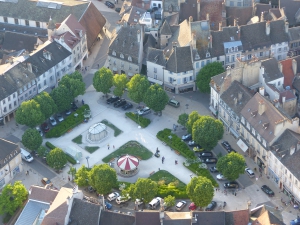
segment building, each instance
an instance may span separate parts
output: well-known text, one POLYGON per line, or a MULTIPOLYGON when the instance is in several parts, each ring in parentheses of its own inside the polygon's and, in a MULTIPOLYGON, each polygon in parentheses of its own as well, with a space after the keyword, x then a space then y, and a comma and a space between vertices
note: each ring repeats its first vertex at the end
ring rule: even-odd
POLYGON ((0 138, 0 189, 1 189, 7 184, 19 173, 23 171, 20 149, 18 145, 7 140, 3 139, 0 138))
POLYGON ((157 83, 161 85, 164 83, 164 68, 166 65, 166 59, 164 55, 163 50, 152 48, 148 48, 147 63, 147 76, 149 81, 153 83, 157 83))

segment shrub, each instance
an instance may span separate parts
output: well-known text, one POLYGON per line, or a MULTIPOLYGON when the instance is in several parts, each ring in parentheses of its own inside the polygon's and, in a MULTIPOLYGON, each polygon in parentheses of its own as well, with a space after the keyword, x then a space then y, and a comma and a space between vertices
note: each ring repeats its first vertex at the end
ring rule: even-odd
POLYGON ((184 166, 199 176, 202 176, 208 178, 210 180, 211 180, 213 186, 215 187, 219 187, 219 185, 210 173, 209 170, 201 168, 199 168, 199 163, 195 163, 188 166, 184 166))
POLYGON ((80 135, 78 136, 73 139, 72 138, 72 142, 79 144, 82 144, 82 135, 80 135))
POLYGON ((169 196, 167 195, 171 195, 175 197, 175 198, 184 199, 188 198, 187 193, 186 195, 186 191, 183 187, 182 189, 174 187, 174 186, 161 185, 158 187, 158 191, 157 195, 163 198, 169 196))
POLYGON ((100 148, 97 146, 85 146, 85 150, 86 150, 90 153, 92 153, 98 149, 100 148))
POLYGON ((48 141, 45 143, 46 147, 47 147, 51 150, 57 147, 55 146, 49 142, 48 141))
POLYGON ((138 115, 132 112, 127 112, 125 113, 127 117, 134 121, 142 127, 144 128, 148 126, 151 122, 150 119, 142 117, 143 116, 138 116, 138 115))
POLYGON ((63 121, 56 126, 51 129, 47 134, 46 132, 46 138, 59 137, 72 129, 80 124, 84 121, 84 113, 85 109, 89 109, 89 106, 85 104, 79 108, 69 116, 63 121), (73 115, 78 114, 76 117, 73 115))
POLYGON ((122 131, 113 124, 106 120, 103 120, 100 122, 108 126, 112 129, 114 130, 114 137, 115 137, 122 133, 122 131))
POLYGON ((75 159, 71 156, 67 154, 66 153, 67 159, 67 161, 74 165, 77 163, 75 159))
POLYGON ((6 215, 5 213, 5 217, 3 219, 3 223, 8 223, 12 217, 13 216, 7 213, 6 215))

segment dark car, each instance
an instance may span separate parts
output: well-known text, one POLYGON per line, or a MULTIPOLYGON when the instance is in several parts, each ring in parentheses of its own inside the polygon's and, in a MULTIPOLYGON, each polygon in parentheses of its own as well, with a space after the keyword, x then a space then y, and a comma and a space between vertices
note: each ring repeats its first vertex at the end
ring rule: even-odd
POLYGON ((123 110, 126 110, 134 107, 133 106, 131 103, 128 103, 123 106, 122 107, 123 110))
POLYGON ((105 4, 108 8, 115 8, 115 6, 112 2, 108 1, 106 1, 105 4))
POLYGON ((108 203, 110 202, 105 201, 105 208, 109 210, 112 209, 112 204, 108 203))
POLYGON ((75 103, 74 101, 72 104, 71 102, 71 109, 74 111, 76 111, 78 108, 76 104, 75 103))
POLYGON ((46 133, 50 130, 49 126, 47 122, 46 122, 41 125, 42 129, 44 132, 45 133, 46 133))
POLYGON ((216 167, 217 166, 214 166, 210 168, 210 171, 213 173, 219 172, 216 167))
POLYGON ((209 158, 213 157, 213 156, 212 152, 203 152, 199 153, 198 157, 199 155, 199 158, 209 158))
POLYGON ((182 140, 187 141, 193 140, 192 139, 192 135, 191 134, 187 134, 182 136, 182 140))
POLYGON ((120 13, 121 9, 122 8, 115 8, 115 11, 119 13, 120 13))
POLYGON ((117 108, 123 106, 127 103, 125 99, 119 99, 118 101, 114 103, 114 107, 117 108))
POLYGON ((49 184, 51 187, 53 185, 50 179, 46 178, 42 178, 41 182, 45 185, 49 184))
POLYGON ((232 182, 228 182, 224 183, 224 188, 228 189, 232 189, 232 188, 236 189, 239 188, 239 184, 235 181, 230 181, 232 182))
POLYGON ((109 100, 108 98, 106 102, 108 103, 106 104, 111 104, 118 101, 120 98, 116 96, 114 96, 110 97, 109 100))
POLYGON ((232 150, 231 149, 231 145, 226 141, 224 141, 221 143, 224 148, 228 151, 232 150))
POLYGON ((263 192, 265 192, 269 197, 273 197, 274 196, 274 192, 266 185, 263 185, 261 188, 263 192))
POLYGON ((236 154, 236 150, 235 150, 231 148, 232 149, 228 150, 227 149, 228 153, 235 152, 236 154))
POLYGON ((202 159, 202 163, 203 162, 207 164, 213 164, 217 163, 217 158, 206 158, 202 159))
POLYGON ((214 201, 213 201, 206 207, 205 211, 213 211, 213 210, 217 205, 218 204, 214 201))
POLYGON ((71 110, 70 109, 65 111, 65 115, 67 116, 71 114, 71 110))

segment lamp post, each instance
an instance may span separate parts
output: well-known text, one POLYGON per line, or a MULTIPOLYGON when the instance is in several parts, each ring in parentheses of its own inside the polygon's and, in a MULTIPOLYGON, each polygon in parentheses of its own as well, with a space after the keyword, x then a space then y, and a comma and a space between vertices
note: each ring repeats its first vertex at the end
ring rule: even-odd
POLYGON ((86 158, 88 167, 89 169, 89 161, 88 161, 90 157, 88 155, 86 158))

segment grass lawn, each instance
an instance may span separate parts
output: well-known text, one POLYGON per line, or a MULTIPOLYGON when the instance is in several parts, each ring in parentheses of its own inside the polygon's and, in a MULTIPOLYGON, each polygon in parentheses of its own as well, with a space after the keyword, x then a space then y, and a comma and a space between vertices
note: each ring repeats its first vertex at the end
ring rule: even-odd
POLYGON ((118 149, 101 160, 106 163, 108 163, 110 160, 119 156, 125 155, 127 154, 132 155, 138 157, 143 160, 146 160, 152 157, 153 153, 146 148, 138 142, 136 141, 130 141, 126 143, 118 149))
POLYGON ((121 130, 114 125, 108 121, 106 120, 102 120, 101 123, 102 123, 114 130, 114 135, 115 137, 122 133, 122 130, 121 130))
POLYGON ((96 151, 96 150, 100 148, 97 146, 85 146, 85 150, 86 150, 90 153, 92 153, 96 151))
POLYGON ((165 183, 163 184, 167 185, 173 182, 175 183, 177 188, 185 188, 186 186, 186 184, 181 181, 176 177, 171 174, 167 171, 163 170, 160 170, 149 177, 149 179, 150 179, 159 183, 165 183))
POLYGON ((73 141, 73 142, 78 144, 82 144, 82 135, 80 135, 78 136, 71 140, 73 141))

